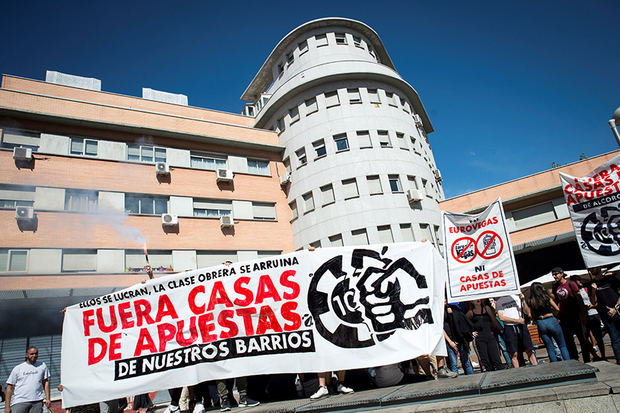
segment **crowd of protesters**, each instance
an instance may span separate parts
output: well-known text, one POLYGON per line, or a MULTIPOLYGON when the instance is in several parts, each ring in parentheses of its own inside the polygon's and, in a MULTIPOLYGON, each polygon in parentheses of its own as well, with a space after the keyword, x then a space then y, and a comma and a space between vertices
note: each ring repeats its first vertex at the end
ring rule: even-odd
MULTIPOLYGON (((533 282, 526 294, 513 295, 451 304, 444 301, 444 337, 448 357, 423 355, 415 359, 389 365, 347 372, 346 381, 344 371, 295 375, 285 374, 205 382, 185 388, 169 389, 171 401, 164 413, 174 413, 191 410, 195 413, 202 413, 211 408, 227 411, 236 406, 251 407, 261 403, 253 398, 268 401, 305 397, 316 399, 336 393, 352 393, 354 388, 360 390, 428 380, 457 377, 460 373, 468 375, 475 373, 521 367, 527 364, 534 366, 539 363, 528 325, 534 326, 545 347, 550 362, 580 358, 574 337, 579 341, 582 362, 607 359, 603 337, 608 333, 616 363, 620 365, 620 282, 614 273, 605 272, 603 276, 593 271, 590 282, 580 277, 569 278, 559 266, 551 270, 555 283, 547 288, 539 282, 533 282), (472 348, 477 357, 478 363, 471 359, 472 348), (234 385, 238 394, 237 399, 233 395, 234 385)), ((37 361, 38 351, 36 347, 29 347, 26 352, 26 361, 13 369, 7 381, 5 413, 42 413, 43 405, 50 407, 49 372, 44 363, 37 361)), ((125 398, 71 408, 71 413, 121 413, 127 406, 140 413, 152 412, 153 404, 148 394, 134 396, 131 405, 125 398)))

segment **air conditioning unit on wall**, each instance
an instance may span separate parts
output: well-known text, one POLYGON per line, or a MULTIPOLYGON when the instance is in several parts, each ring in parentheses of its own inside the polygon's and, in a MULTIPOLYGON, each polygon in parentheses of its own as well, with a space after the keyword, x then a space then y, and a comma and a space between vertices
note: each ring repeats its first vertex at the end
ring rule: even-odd
POLYGON ((164 213, 161 217, 162 221, 162 226, 167 227, 174 226, 178 225, 178 216, 173 214, 168 213, 164 213))
POLYGON ((414 189, 409 189, 406 193, 407 199, 409 203, 412 203, 421 201, 424 197, 420 190, 414 189))
POLYGON ((32 148, 16 147, 14 148, 13 149, 13 157, 15 160, 28 161, 32 159, 32 148))
POLYGON ((164 162, 157 162, 155 165, 157 175, 167 175, 170 173, 170 169, 168 164, 164 162))
POLYGON ((290 183, 291 181, 290 173, 286 172, 284 174, 280 176, 280 185, 283 186, 284 186, 290 183))
POLYGON ((220 224, 221 228, 232 227, 234 227, 234 221, 232 216, 228 215, 225 215, 220 217, 220 224))
POLYGON ((232 170, 221 168, 216 170, 216 182, 232 182, 234 176, 232 170))
POLYGON ((436 181, 440 182, 442 181, 442 177, 440 171, 437 169, 436 169, 433 171, 436 181))
POLYGON ((423 123, 419 115, 418 114, 414 114, 413 116, 414 122, 417 127, 421 128, 423 127, 423 123))
POLYGON ((34 208, 30 206, 19 206, 17 207, 16 208, 15 217, 17 221, 25 222, 34 220, 34 208))

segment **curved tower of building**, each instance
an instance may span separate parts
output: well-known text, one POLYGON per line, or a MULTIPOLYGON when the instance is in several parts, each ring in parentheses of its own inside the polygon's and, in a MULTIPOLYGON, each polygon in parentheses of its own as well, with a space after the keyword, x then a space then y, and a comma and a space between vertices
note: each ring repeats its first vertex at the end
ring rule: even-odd
POLYGON ((283 156, 285 170, 280 171, 280 180, 287 195, 292 212, 295 247, 355 245, 428 239, 440 245, 440 214, 437 202, 443 198, 440 174, 436 166, 427 136, 433 128, 417 93, 396 71, 390 58, 377 33, 364 23, 344 18, 323 18, 306 23, 293 30, 278 43, 244 93, 241 99, 252 102, 243 109, 245 114, 256 118, 255 127, 276 130, 285 149, 283 156))

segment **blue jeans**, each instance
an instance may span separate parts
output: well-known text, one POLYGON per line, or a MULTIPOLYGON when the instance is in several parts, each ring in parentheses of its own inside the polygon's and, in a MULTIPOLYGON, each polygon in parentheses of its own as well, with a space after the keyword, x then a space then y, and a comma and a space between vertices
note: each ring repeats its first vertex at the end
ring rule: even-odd
POLYGON ((512 361, 510 355, 506 349, 506 345, 503 338, 501 334, 498 334, 496 337, 498 341, 499 346, 504 358, 506 363, 508 367, 512 367, 512 361))
POLYGON ((539 333, 545 345, 550 361, 554 362, 558 361, 555 351, 553 341, 555 341, 560 350, 561 356, 563 360, 569 360, 570 356, 565 342, 562 330, 556 318, 554 317, 548 317, 548 318, 536 320, 536 325, 537 323, 539 333))
POLYGON ((603 320, 610 338, 612 347, 617 364, 620 364, 620 316, 616 315, 613 320, 606 317, 603 320))
POLYGON ((459 342, 457 345, 458 353, 448 345, 446 345, 448 355, 447 362, 449 370, 458 374, 458 356, 460 355, 461 364, 463 368, 466 375, 474 374, 473 368, 469 358, 469 343, 464 344, 459 342))

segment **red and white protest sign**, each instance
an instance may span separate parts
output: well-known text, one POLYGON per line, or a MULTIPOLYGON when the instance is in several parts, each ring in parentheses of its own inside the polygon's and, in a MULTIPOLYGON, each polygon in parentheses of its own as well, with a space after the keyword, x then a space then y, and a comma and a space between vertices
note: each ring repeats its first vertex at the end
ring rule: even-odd
POLYGON ((443 211, 442 215, 447 273, 448 301, 455 302, 514 294, 518 294, 520 285, 508 232, 505 225, 505 219, 500 199, 494 202, 483 212, 477 215, 457 214, 443 211))
POLYGON ((584 177, 574 177, 560 172, 560 177, 564 194, 575 232, 576 238, 581 251, 584 262, 588 268, 612 264, 620 262, 620 154, 610 160, 584 177))
POLYGON ((317 372, 387 365, 427 354, 445 355, 443 332, 443 290, 445 283, 445 269, 442 259, 430 243, 400 243, 394 244, 319 249, 195 270, 153 279, 120 291, 67 307, 63 328, 61 373, 63 408, 158 390, 196 384, 203 381, 261 374, 317 372))

